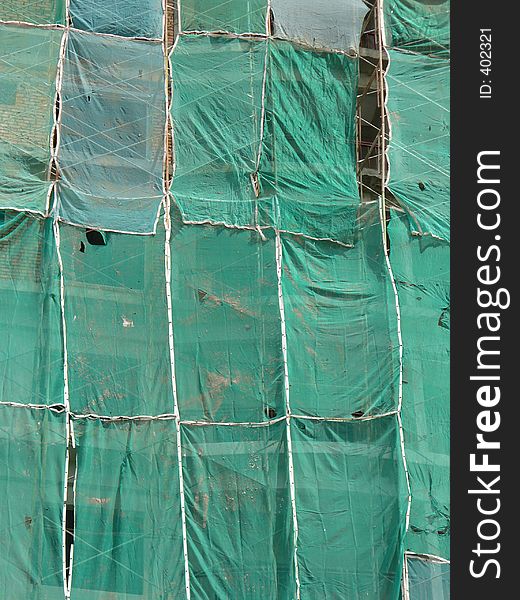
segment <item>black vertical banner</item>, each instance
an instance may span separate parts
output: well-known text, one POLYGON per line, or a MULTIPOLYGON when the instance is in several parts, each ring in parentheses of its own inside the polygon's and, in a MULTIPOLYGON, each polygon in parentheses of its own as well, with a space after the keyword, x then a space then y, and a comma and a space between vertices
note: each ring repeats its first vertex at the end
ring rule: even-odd
POLYGON ((452 1, 451 146, 452 271, 451 370, 451 441, 452 528, 451 581, 453 599, 491 600, 518 597, 516 581, 520 575, 520 554, 515 543, 520 538, 520 467, 519 396, 517 392, 520 367, 519 329, 517 316, 518 304, 513 286, 520 272, 519 190, 512 182, 520 177, 517 86, 518 72, 513 44, 518 44, 520 36, 513 13, 514 5, 474 0, 470 2, 452 1))

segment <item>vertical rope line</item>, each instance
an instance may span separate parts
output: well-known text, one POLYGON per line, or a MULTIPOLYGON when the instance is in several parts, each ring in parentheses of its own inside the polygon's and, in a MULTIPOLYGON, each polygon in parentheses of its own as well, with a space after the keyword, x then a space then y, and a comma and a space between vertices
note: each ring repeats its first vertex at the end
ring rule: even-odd
MULTIPOLYGON (((387 252, 385 252, 385 260, 393 291, 396 311, 397 333, 399 349, 399 371, 398 398, 397 417, 399 430, 400 444, 400 448, 405 475, 408 497, 405 524, 405 533, 408 531, 411 506, 411 488, 406 456, 405 452, 404 435, 401 415, 402 411, 403 387, 403 347, 401 325, 401 317, 400 306, 397 288, 389 257, 387 252)), ((380 221, 383 233, 385 224, 385 216, 383 212, 383 207, 382 200, 380 197, 379 203, 380 221)))
MULTIPOLYGON (((404 431, 402 419, 403 379, 403 346, 401 326, 401 313, 398 292, 388 252, 388 244, 386 226, 386 217, 385 194, 387 184, 389 180, 390 166, 386 164, 387 155, 386 136, 385 129, 386 125, 388 94, 385 94, 386 87, 386 77, 390 62, 390 57, 387 52, 387 68, 383 72, 382 63, 383 52, 386 52, 386 32, 384 16, 384 0, 377 0, 378 31, 380 52, 380 67, 381 77, 380 81, 382 120, 382 146, 381 150, 382 170, 382 180, 381 184, 382 192, 379 203, 380 207, 380 219, 381 223, 385 258, 394 294, 397 320, 397 332, 399 347, 399 384, 397 417, 399 432, 400 448, 407 489, 407 505, 405 519, 405 536, 408 531, 411 511, 412 496, 410 479, 405 449, 404 431)), ((408 582, 408 570, 402 574, 407 579, 403 581, 403 594, 407 590, 408 582)), ((388 119, 388 139, 391 135, 391 126, 390 119, 388 119)), ((406 554, 403 563, 406 567, 406 554)), ((405 596, 402 600, 408 600, 405 596)))
POLYGON ((280 232, 276 230, 276 262, 278 289, 279 308, 281 325, 282 351, 284 370, 284 384, 285 398, 286 420, 286 430, 289 476, 290 494, 294 532, 293 536, 294 544, 294 562, 296 586, 296 599, 300 600, 300 586, 298 556, 298 543, 299 531, 296 506, 296 499, 294 469, 292 446, 291 423, 290 393, 287 354, 287 344, 285 312, 282 283, 282 248, 280 232))
POLYGON ((175 417, 177 453, 177 459, 179 475, 179 488, 181 516, 185 580, 185 587, 187 600, 191 599, 189 564, 188 557, 186 515, 183 471, 182 456, 181 431, 180 414, 178 400, 175 370, 175 358, 173 328, 173 314, 171 292, 171 242, 170 244, 171 233, 170 198, 166 195, 164 220, 165 228, 165 272, 167 304, 169 349, 170 356, 171 381, 173 397, 173 409, 175 417))
MULTIPOLYGON (((163 0, 164 17, 163 42, 165 62, 165 85, 166 119, 165 131, 164 200, 165 250, 165 277, 168 321, 168 333, 170 360, 171 381, 173 400, 173 411, 175 418, 177 457, 177 461, 179 476, 179 490, 183 547, 185 585, 186 599, 191 600, 190 578, 187 539, 187 533, 185 499, 183 469, 180 413, 178 399, 175 366, 175 356, 173 326, 173 311, 171 289, 172 271, 171 264, 171 209, 170 194, 168 189, 169 177, 169 156, 168 152, 169 140, 169 128, 171 124, 172 178, 175 172, 173 123, 170 117, 171 100, 170 93, 171 62, 168 47, 168 36, 167 27, 168 7, 167 0, 163 0)), ((177 14, 180 28, 180 2, 179 0, 177 14)))
POLYGON ((66 533, 66 520, 68 493, 68 486, 70 451, 69 452, 70 445, 75 448, 75 443, 70 414, 70 408, 68 367, 67 331, 65 313, 65 296, 64 273, 61 251, 61 245, 59 223, 54 216, 53 228, 60 278, 60 305, 62 332, 63 352, 63 387, 66 427, 66 448, 65 461, 64 484, 62 518, 62 549, 63 571, 63 582, 65 599, 69 600, 70 596, 69 582, 71 579, 71 565, 69 565, 70 569, 69 577, 67 577, 66 533))
MULTIPOLYGON (((63 111, 63 100, 62 96, 63 74, 70 29, 70 0, 66 0, 65 7, 65 25, 64 32, 61 42, 56 81, 56 101, 59 101, 59 109, 57 113, 55 104, 55 117, 52 138, 53 147, 51 155, 55 170, 55 179, 53 187, 54 193, 54 201, 52 209, 53 215, 53 232, 59 271, 60 291, 60 305, 63 351, 63 387, 65 414, 66 442, 62 517, 62 568, 63 584, 65 600, 70 600, 72 576, 73 546, 69 557, 69 562, 67 566, 67 510, 70 455, 70 448, 76 448, 75 439, 70 409, 70 401, 68 371, 68 359, 67 330, 65 314, 65 294, 64 271, 61 249, 61 242, 59 224, 57 219, 58 203, 59 152, 61 137, 61 127, 63 111)), ((77 470, 74 474, 72 502, 74 507, 77 470)))
POLYGON ((402 583, 401 587, 402 591, 402 596, 403 600, 410 600, 409 582, 408 566, 406 552, 404 555, 402 574, 402 583))

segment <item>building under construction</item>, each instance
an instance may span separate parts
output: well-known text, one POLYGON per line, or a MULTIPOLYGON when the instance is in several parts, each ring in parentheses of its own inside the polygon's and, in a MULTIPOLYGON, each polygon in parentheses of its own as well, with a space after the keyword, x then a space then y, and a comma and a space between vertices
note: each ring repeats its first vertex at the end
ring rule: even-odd
POLYGON ((0 0, 0 532, 0 599, 11 600, 445 600, 449 599, 449 238, 449 0, 0 0))

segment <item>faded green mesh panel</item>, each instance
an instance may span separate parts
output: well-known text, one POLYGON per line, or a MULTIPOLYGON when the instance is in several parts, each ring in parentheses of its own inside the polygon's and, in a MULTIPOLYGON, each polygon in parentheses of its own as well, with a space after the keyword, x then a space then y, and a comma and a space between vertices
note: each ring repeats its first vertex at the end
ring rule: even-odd
POLYGON ((57 263, 51 221, 31 217, 22 213, 0 210, 0 329, 2 341, 0 345, 0 400, 6 402, 50 405, 63 403, 63 370, 58 277, 57 263))
POLYGON ((60 217, 69 222, 94 227, 129 232, 152 233, 163 190, 164 136, 166 117, 164 82, 164 59, 161 43, 129 41, 74 32, 70 32, 64 69, 62 93, 63 109, 59 160, 63 182, 60 186, 60 217))
POLYGON ((399 360, 395 301, 382 249, 381 227, 375 214, 361 231, 353 249, 328 242, 319 242, 298 237, 283 236, 283 286, 288 347, 288 364, 291 387, 291 406, 294 413, 328 417, 358 417, 388 412, 397 408, 397 393, 399 373, 399 360))
POLYGON ((352 240, 359 197, 355 174, 355 111, 358 62, 343 55, 327 53, 310 53, 285 42, 269 42, 265 95, 265 120, 262 137, 262 94, 267 42, 223 38, 195 37, 181 39, 172 55, 172 70, 174 90, 172 109, 174 125, 176 169, 171 190, 186 220, 221 222, 234 225, 265 224, 316 236, 352 240), (259 171, 260 198, 256 199, 250 176, 256 171, 260 139, 263 145, 259 171))
POLYGON ((406 50, 436 55, 444 55, 449 52, 450 40, 450 0, 384 0, 387 44, 394 47, 398 47, 406 50))
POLYGON ((449 61, 390 50, 390 66, 386 76, 388 87, 388 107, 391 126, 391 134, 389 150, 390 173, 389 188, 407 211, 413 231, 421 233, 430 233, 449 241, 450 160, 449 61))
POLYGON ((288 475, 285 421, 271 426, 249 428, 229 426, 205 426, 183 427, 184 474, 192 597, 202 600, 241 598, 250 600, 283 599, 295 598, 295 589, 292 539, 293 535, 288 475))
POLYGON ((0 588, 2 597, 6 600, 63 600, 64 596, 62 577, 62 513, 65 463, 65 425, 64 416, 47 410, 33 410, 0 406, 0 525, 2 541, 2 552, 0 556, 0 588))
POLYGON ((0 4, 0 20, 7 21, 19 21, 37 24, 65 24, 65 10, 66 0, 2 0, 0 4))
POLYGON ((105 415, 155 415, 173 412, 164 267, 164 231, 159 231, 156 236, 134 236, 111 233, 93 235, 80 228, 62 225, 60 231, 65 283, 65 300, 71 403, 72 411, 105 415), (107 245, 93 245, 97 238, 107 245))
POLYGON ((302 599, 309 600, 318 598, 326 600, 347 599, 379 600, 399 598, 403 549, 404 516, 406 511, 406 495, 396 416, 361 422, 319 422, 308 420, 291 420, 296 490, 296 502, 299 530, 298 557, 302 599))
POLYGON ((360 0, 271 0, 271 5, 274 17, 274 35, 318 48, 351 51, 356 51, 359 45, 359 39, 364 17, 368 10, 366 5, 360 0))
POLYGON ((251 175, 255 170, 260 138, 262 85, 266 50, 266 42, 224 38, 193 37, 180 39, 172 56, 172 70, 174 91, 172 105, 174 125, 176 167, 172 191, 185 219, 199 221, 208 220, 230 224, 246 225, 254 222, 255 206, 251 175))
POLYGON ((126 36, 127 37, 162 38, 163 24, 163 15, 162 0, 70 0, 70 11, 74 27, 82 30, 126 36))
POLYGON ((97 420, 76 420, 74 425, 77 447, 78 467, 75 508, 75 532, 72 600, 104 600, 110 598, 183 599, 185 594, 183 547, 180 511, 177 441, 174 421, 104 423, 97 420))
POLYGON ((56 91, 55 82, 62 32, 34 28, 0 25, 0 207, 46 212, 50 186, 49 178, 50 140, 53 123, 53 110, 56 91))
POLYGON ((357 87, 357 61, 342 54, 309 52, 285 42, 271 42, 270 47, 270 59, 266 95, 266 128, 260 172, 260 181, 262 189, 263 220, 275 224, 283 229, 320 237, 352 241, 358 203, 358 193, 355 169, 355 111, 357 87))
POLYGON ((219 0, 182 0, 181 11, 181 22, 183 31, 225 31, 237 33, 245 33, 250 32, 266 34, 266 17, 268 0, 229 0, 225 1, 219 0))
POLYGON ((401 312, 401 322, 404 351, 403 364, 403 399, 402 414, 406 455, 412 490, 412 499, 410 523, 406 545, 408 550, 449 558, 450 521, 449 512, 450 501, 449 490, 450 410, 449 406, 450 378, 449 359, 450 337, 449 245, 445 242, 427 237, 411 237, 405 218, 394 214, 390 222, 389 233, 391 248, 390 258, 397 285, 401 312))
POLYGON ((409 596, 410 600, 450 600, 450 565, 446 563, 441 563, 415 558, 407 558, 408 572, 408 580, 409 596))
POLYGON ((272 411, 279 416, 285 412, 283 394, 283 363, 281 345, 281 331, 278 298, 274 235, 268 231, 264 242, 256 231, 239 231, 209 226, 183 226, 176 223, 173 228, 172 243, 172 294, 177 383, 181 416, 185 419, 220 421, 267 421, 272 411))

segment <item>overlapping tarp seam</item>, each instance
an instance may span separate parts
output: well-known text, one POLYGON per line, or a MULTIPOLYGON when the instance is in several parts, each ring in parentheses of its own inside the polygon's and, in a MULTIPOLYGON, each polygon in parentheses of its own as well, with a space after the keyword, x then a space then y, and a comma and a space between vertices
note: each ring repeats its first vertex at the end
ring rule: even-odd
POLYGON ((154 42, 158 43, 162 42, 162 38, 151 38, 140 36, 127 36, 103 32, 91 31, 86 32, 85 30, 63 24, 34 24, 29 22, 19 21, 4 21, 0 20, 0 25, 13 25, 21 27, 34 28, 46 30, 57 30, 73 32, 83 34, 87 33, 90 36, 97 36, 103 38, 114 38, 121 41, 154 42))
MULTIPOLYGON (((72 419, 98 419, 103 421, 140 420, 175 420, 180 416, 176 413, 165 413, 157 415, 104 415, 96 413, 81 413, 68 411, 72 419)), ((398 410, 393 410, 382 413, 357 417, 326 417, 300 414, 292 412, 290 416, 293 419, 332 423, 351 423, 371 421, 386 418, 392 416, 397 415, 398 410)), ((215 421, 184 419, 180 419, 181 425, 222 426, 228 425, 233 426, 264 426, 277 423, 286 419, 286 416, 262 421, 215 421)), ((25 404, 14 402, 0 401, 0 406, 9 406, 42 410, 50 410, 59 413, 65 412, 65 405, 56 403, 51 405, 41 404, 25 404)))

